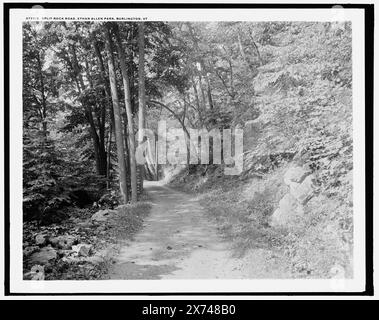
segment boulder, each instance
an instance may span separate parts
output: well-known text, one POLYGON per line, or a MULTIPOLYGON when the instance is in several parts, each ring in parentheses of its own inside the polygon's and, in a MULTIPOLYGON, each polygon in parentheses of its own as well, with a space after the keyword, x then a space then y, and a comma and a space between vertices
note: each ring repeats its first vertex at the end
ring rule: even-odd
POLYGON ((293 197, 297 199, 297 201, 303 205, 309 200, 313 193, 314 192, 313 177, 312 175, 308 175, 301 184, 293 183, 290 184, 290 192, 293 197))
POLYGON ((50 243, 55 247, 65 250, 70 250, 75 243, 77 243, 77 239, 75 236, 67 235, 63 235, 61 236, 60 236, 53 238, 50 239, 50 243))
POLYGON ((79 244, 75 246, 73 246, 73 249, 76 253, 77 251, 78 256, 82 256, 86 257, 90 255, 92 247, 91 245, 87 244, 79 244))
POLYGON ((31 269, 30 273, 31 277, 31 280, 45 280, 45 275, 44 266, 38 265, 34 265, 31 269))
POLYGON ((287 185, 291 185, 293 183, 291 182, 301 183, 311 172, 308 170, 302 167, 292 167, 288 169, 284 175, 284 181, 287 185))
POLYGON ((35 237, 35 241, 36 245, 40 246, 44 246, 42 245, 46 244, 48 236, 45 234, 37 234, 35 237))
POLYGON ((57 256, 56 250, 51 247, 44 247, 38 252, 33 253, 30 258, 31 262, 38 265, 42 265, 46 264, 51 260, 55 259, 57 256))
POLYGON ((100 210, 93 215, 92 214, 91 221, 102 222, 104 222, 108 220, 111 216, 112 216, 117 212, 114 210, 100 210))
POLYGON ((279 208, 275 210, 272 216, 271 215, 271 220, 270 225, 273 226, 285 226, 288 222, 292 221, 295 217, 302 215, 304 212, 302 206, 300 206, 296 199, 290 194, 286 194, 280 201, 279 204, 279 208))

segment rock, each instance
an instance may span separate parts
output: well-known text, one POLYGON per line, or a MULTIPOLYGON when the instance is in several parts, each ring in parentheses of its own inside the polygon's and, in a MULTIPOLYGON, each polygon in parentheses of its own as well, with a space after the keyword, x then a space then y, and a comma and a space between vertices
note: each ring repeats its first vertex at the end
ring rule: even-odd
POLYGON ((102 225, 98 227, 98 230, 101 234, 101 232, 105 232, 107 230, 107 226, 106 225, 102 225))
POLYGON ((77 252, 78 256, 82 256, 86 257, 89 256, 92 248, 92 246, 88 244, 79 244, 75 246, 73 246, 73 250, 77 252))
POLYGON ((35 264, 43 265, 47 263, 51 260, 55 259, 57 256, 56 250, 51 247, 44 247, 38 252, 32 254, 30 258, 31 262, 32 262, 35 264))
POLYGON ((310 171, 302 167, 293 167, 289 169, 288 169, 284 175, 284 181, 287 185, 291 185, 292 182, 301 183, 310 173, 310 171))
POLYGON ((280 201, 279 204, 279 208, 275 210, 272 216, 271 217, 270 225, 275 227, 280 226, 284 226, 294 219, 294 218, 303 214, 303 210, 302 206, 300 206, 296 199, 290 194, 286 194, 280 201))
POLYGON ((44 246, 42 245, 46 244, 47 240, 47 235, 45 234, 39 234, 37 235, 36 235, 35 239, 35 243, 40 246, 44 246))
POLYGON ((99 251, 94 255, 94 257, 98 257, 102 259, 104 262, 104 260, 108 260, 112 259, 113 256, 117 254, 117 249, 115 248, 109 247, 111 248, 106 248, 99 251))
POLYGON ((28 246, 30 247, 26 247, 23 251, 23 255, 28 256, 33 253, 39 250, 39 247, 37 246, 28 246))
POLYGON ((30 273, 31 277, 31 280, 44 280, 45 278, 44 266, 38 265, 34 265, 31 269, 30 273))
POLYGON ((309 200, 312 195, 314 191, 313 182, 313 175, 308 175, 301 184, 296 184, 294 183, 290 184, 290 191, 291 195, 295 197, 299 203, 304 204, 309 200))
POLYGON ((66 257, 71 255, 75 253, 75 251, 73 250, 59 250, 58 253, 57 252, 59 258, 66 257))
POLYGON ((86 260, 86 261, 93 264, 99 264, 105 261, 105 258, 99 255, 95 255, 91 257, 88 257, 86 260))
POLYGON ((106 221, 117 212, 113 210, 100 210, 93 215, 92 214, 91 221, 101 222, 105 222, 106 221))
POLYGON ((83 228, 88 228, 92 226, 92 225, 91 221, 87 220, 79 222, 77 224, 78 227, 83 228))
POLYGON ((312 196, 314 191, 313 180, 313 175, 311 175, 310 171, 302 167, 291 167, 284 175, 284 182, 289 186, 290 192, 281 199, 279 203, 279 208, 275 210, 271 217, 270 226, 284 226, 286 225, 295 218, 304 214, 304 210, 303 206, 312 196))
POLYGON ((271 217, 271 219, 269 223, 270 226, 275 227, 280 226, 280 223, 282 214, 279 208, 277 208, 274 212, 271 217))
POLYGON ((296 199, 290 194, 286 194, 281 200, 279 203, 279 208, 284 214, 288 215, 292 215, 298 212, 299 211, 298 204, 296 201, 296 199))
POLYGON ((61 236, 60 236, 53 238, 50 239, 50 243, 55 247, 65 250, 70 250, 75 243, 77 243, 77 239, 75 236, 67 235, 63 235, 61 236))

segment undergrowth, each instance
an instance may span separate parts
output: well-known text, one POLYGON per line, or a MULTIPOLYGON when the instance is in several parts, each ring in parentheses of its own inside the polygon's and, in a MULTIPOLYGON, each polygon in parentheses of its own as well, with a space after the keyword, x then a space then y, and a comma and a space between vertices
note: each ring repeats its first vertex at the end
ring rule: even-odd
POLYGON ((341 230, 338 212, 342 210, 341 203, 325 196, 314 197, 304 208, 305 212, 304 217, 295 221, 287 227, 270 227, 269 221, 281 198, 288 192, 288 188, 283 181, 283 175, 288 166, 288 164, 271 171, 259 178, 250 175, 228 176, 219 175, 217 169, 209 169, 205 175, 201 169, 190 175, 184 170, 171 174, 169 181, 170 185, 188 192, 194 192, 198 193, 200 201, 210 218, 214 221, 222 236, 232 243, 233 253, 236 257, 244 257, 250 250, 259 249, 271 250, 274 254, 283 257, 285 261, 289 261, 289 268, 295 278, 327 278, 331 276, 330 270, 336 264, 344 267, 346 277, 351 277, 352 269, 350 265, 351 257, 351 230, 341 230))
MULTIPOLYGON (((45 226, 38 226, 36 221, 24 222, 24 235, 23 233, 24 253, 30 247, 37 251, 42 250, 46 245, 51 246, 48 241, 39 248, 34 244, 36 234, 44 234, 49 239, 60 236, 70 236, 76 238, 75 243, 84 243, 91 246, 91 254, 87 257, 80 257, 72 256, 73 250, 62 250, 59 248, 55 248, 57 255, 55 259, 50 260, 43 266, 45 278, 45 280, 84 280, 107 279, 107 274, 118 252, 119 248, 125 240, 132 240, 135 234, 142 229, 144 219, 149 213, 152 205, 148 201, 147 194, 142 194, 140 203, 124 205, 118 207, 116 213, 106 221, 98 223, 90 222, 91 217, 96 210, 93 208, 85 208, 81 209, 75 208, 70 212, 70 217, 63 221, 45 226), (101 259, 93 259, 100 254, 101 259)), ((24 278, 29 279, 31 270, 34 264, 29 255, 24 255, 23 262, 24 278)))

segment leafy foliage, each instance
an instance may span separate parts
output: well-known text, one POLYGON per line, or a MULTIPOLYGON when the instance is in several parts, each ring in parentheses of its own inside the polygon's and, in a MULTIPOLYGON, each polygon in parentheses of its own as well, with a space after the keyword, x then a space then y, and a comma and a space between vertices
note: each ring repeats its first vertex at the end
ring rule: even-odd
MULTIPOLYGON (((245 132, 244 155, 244 173, 239 177, 225 179, 213 170, 205 170, 205 175, 194 169, 189 177, 182 173, 172 179, 173 184, 183 186, 188 190, 204 193, 203 203, 224 233, 233 240, 238 251, 263 245, 275 251, 283 252, 291 262, 291 268, 296 277, 330 277, 329 271, 335 264, 344 266, 347 277, 351 272, 353 229, 352 176, 353 168, 352 105, 351 23, 347 22, 336 23, 282 22, 246 23, 234 22, 213 22, 194 25, 199 43, 198 48, 193 47, 190 51, 195 62, 203 60, 211 84, 214 109, 206 108, 202 121, 209 127, 229 127, 251 121, 254 130, 245 132), (267 222, 284 194, 283 174, 289 163, 307 166, 315 178, 315 196, 305 207, 305 215, 286 229, 268 227, 267 222), (253 132, 254 136, 245 136, 253 132)), ((196 91, 190 87, 191 104, 196 105, 196 91)), ((207 90, 205 79, 199 81, 207 90)), ((194 68, 193 74, 199 77, 199 72, 194 68)))
POLYGON ((24 189, 24 211, 25 215, 31 214, 42 218, 42 215, 50 213, 62 206, 64 204, 70 204, 70 199, 68 193, 64 191, 63 185, 59 181, 61 176, 57 173, 61 171, 63 164, 61 160, 60 155, 54 147, 53 143, 44 137, 38 131, 34 133, 33 140, 30 137, 24 138, 24 177, 23 181, 24 189))
MULTIPOLYGON (((247 137, 244 147, 244 173, 238 178, 222 177, 222 166, 198 166, 176 177, 178 183, 187 183, 189 188, 201 192, 212 191, 203 200, 211 213, 240 248, 268 247, 284 251, 293 263, 294 272, 303 276, 324 276, 332 262, 342 263, 350 259, 349 249, 353 242, 352 171, 353 167, 352 108, 352 32, 350 22, 236 22, 144 22, 145 36, 144 72, 146 80, 147 126, 155 130, 159 119, 169 118, 184 128, 231 128, 251 124, 256 127, 255 137, 247 137), (289 163, 307 165, 315 179, 316 196, 305 208, 306 214, 297 225, 284 231, 268 227, 268 221, 283 194, 283 169, 289 163), (246 187, 250 180, 254 180, 255 188, 246 187), (323 231, 328 225, 333 230, 323 231), (245 187, 251 191, 247 197, 245 187), (220 200, 220 192, 226 197, 220 200)), ((114 141, 113 107, 107 63, 115 60, 115 96, 120 102, 122 135, 126 149, 125 156, 130 156, 127 132, 124 80, 119 66, 121 61, 116 48, 106 49, 106 43, 116 40, 115 29, 119 29, 121 46, 124 51, 133 120, 129 123, 136 123, 140 99, 139 83, 138 24, 134 22, 111 24, 108 30, 103 23, 85 22, 30 22, 23 27, 24 203, 24 215, 47 221, 64 207, 70 205, 82 207, 94 202, 101 207, 113 207, 118 204, 116 147, 114 141), (104 35, 109 31, 109 42, 104 35)))

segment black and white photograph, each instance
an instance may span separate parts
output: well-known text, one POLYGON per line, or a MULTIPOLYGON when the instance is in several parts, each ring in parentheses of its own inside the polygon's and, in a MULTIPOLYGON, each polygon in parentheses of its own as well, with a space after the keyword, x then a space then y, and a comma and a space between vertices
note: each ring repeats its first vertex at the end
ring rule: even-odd
POLYGON ((371 59, 365 48, 365 8, 344 8, 343 4, 322 8, 195 8, 148 8, 87 8, 52 8, 37 4, 29 8, 10 9, 9 52, 10 185, 9 236, 10 290, 24 293, 132 293, 303 292, 364 292, 367 288, 367 220, 373 212, 367 212, 365 114, 369 113, 365 80, 365 62, 371 59))

